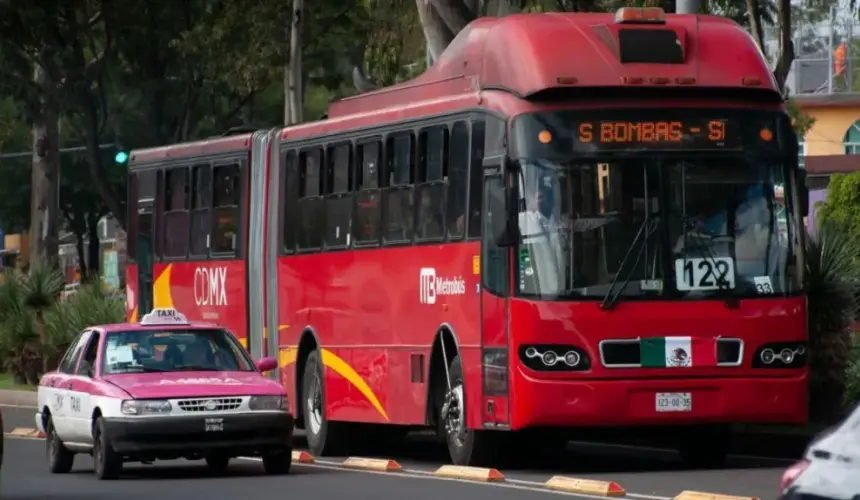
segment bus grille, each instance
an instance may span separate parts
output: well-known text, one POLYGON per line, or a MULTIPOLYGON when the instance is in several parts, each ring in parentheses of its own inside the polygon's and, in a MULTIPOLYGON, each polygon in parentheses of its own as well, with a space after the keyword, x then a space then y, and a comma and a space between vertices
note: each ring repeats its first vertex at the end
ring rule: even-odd
POLYGON ((181 410, 188 412, 228 411, 237 409, 241 406, 242 398, 215 398, 213 399, 206 398, 202 399, 191 399, 178 401, 178 405, 181 410))
MULTIPOLYGON (((640 339, 612 339, 602 341, 599 346, 601 362, 604 367, 611 368, 629 368, 641 366, 640 339)), ((734 338, 717 338, 717 366, 729 367, 740 366, 743 359, 743 340, 734 338)))

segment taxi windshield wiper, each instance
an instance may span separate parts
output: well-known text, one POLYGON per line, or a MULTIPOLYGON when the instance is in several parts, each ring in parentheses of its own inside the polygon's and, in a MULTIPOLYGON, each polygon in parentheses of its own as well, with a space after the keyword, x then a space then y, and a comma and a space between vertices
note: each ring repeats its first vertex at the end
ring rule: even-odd
POLYGON ((647 214, 646 217, 633 240, 628 248, 626 253, 619 266, 619 269, 610 285, 609 289, 601 304, 601 309, 610 310, 614 308, 623 291, 626 287, 633 275, 643 254, 649 238, 655 233, 659 225, 659 218, 647 214), (626 274, 622 285, 614 295, 615 286, 622 275, 624 267, 640 239, 642 242, 637 253, 635 261, 630 269, 626 274))

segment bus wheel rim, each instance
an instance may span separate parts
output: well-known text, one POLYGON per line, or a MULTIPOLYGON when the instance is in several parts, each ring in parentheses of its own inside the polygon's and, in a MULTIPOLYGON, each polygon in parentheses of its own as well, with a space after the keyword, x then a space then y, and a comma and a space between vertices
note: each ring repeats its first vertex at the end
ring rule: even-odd
POLYGON ((447 431, 449 435, 459 447, 463 446, 465 441, 464 404, 464 393, 462 384, 457 384, 451 390, 449 394, 449 402, 447 414, 445 415, 447 431))
POLYGON ((308 396, 306 401, 309 418, 310 429, 313 434, 319 434, 323 422, 321 406, 322 407, 321 401, 322 399, 321 390, 321 385, 318 376, 314 376, 308 396))

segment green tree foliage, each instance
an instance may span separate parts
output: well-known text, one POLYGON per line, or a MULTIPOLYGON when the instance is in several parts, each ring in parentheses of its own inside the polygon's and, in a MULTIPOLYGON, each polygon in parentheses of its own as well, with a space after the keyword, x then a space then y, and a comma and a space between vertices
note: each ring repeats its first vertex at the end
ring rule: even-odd
POLYGON ((834 174, 830 178, 826 200, 819 206, 818 217, 823 221, 830 221, 843 225, 852 237, 860 239, 860 190, 860 172, 854 172, 849 174, 834 174))
POLYGON ((857 296, 860 273, 857 257, 860 253, 860 236, 836 216, 823 217, 817 232, 808 238, 806 261, 807 279, 810 368, 810 419, 817 422, 829 423, 841 417, 843 397, 846 387, 846 370, 849 366, 849 356, 851 341, 850 327, 857 311, 857 296))

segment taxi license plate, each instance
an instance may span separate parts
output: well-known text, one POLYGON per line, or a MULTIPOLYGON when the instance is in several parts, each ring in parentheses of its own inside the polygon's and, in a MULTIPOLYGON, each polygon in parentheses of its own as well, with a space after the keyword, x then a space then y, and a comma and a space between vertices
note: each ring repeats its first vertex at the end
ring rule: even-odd
POLYGON ((692 411, 692 394, 688 392, 686 393, 656 393, 656 412, 688 412, 692 411))
POLYGON ((223 418, 205 418, 205 432, 222 432, 224 429, 223 418))

